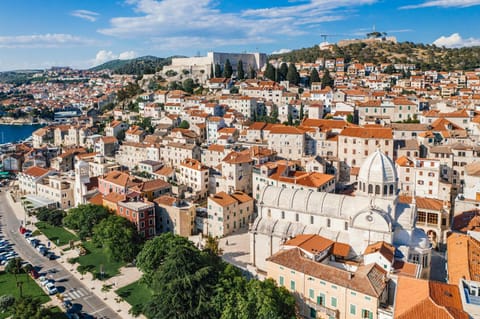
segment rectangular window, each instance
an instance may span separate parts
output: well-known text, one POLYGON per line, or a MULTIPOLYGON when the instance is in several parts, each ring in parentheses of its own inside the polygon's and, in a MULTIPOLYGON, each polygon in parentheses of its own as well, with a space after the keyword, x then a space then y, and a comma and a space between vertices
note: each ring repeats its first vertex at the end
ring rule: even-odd
POLYGON ((295 291, 295 282, 296 281, 292 280, 290 282, 290 289, 293 291, 295 291))
POLYGON ((317 296, 317 304, 320 305, 325 306, 325 295, 323 294, 319 294, 321 295, 317 296))
POLYGON ((427 218, 427 223, 432 224, 438 224, 438 215, 435 213, 428 213, 427 218))
POLYGON ((331 306, 333 307, 337 307, 337 299, 335 297, 331 297, 331 306))
POLYGON ((350 314, 355 315, 356 313, 356 306, 352 304, 350 304, 350 314))
POLYGON ((418 212, 417 215, 417 221, 420 222, 425 222, 426 220, 426 213, 424 212, 418 212))
POLYGON ((313 224, 314 224, 314 216, 310 216, 310 223, 313 224))
POLYGON ((280 286, 284 286, 284 278, 285 277, 281 276, 279 278, 279 284, 280 286))
POLYGON ((314 289, 309 289, 309 298, 313 300, 314 298, 314 289))

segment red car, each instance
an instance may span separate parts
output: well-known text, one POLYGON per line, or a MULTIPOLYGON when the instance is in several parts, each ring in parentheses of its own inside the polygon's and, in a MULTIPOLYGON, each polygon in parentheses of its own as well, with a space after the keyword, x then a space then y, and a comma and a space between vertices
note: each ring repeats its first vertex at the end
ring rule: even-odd
POLYGON ((22 226, 20 226, 19 231, 22 235, 28 230, 22 226))
POLYGON ((39 276, 38 272, 34 269, 33 269, 29 272, 30 276, 34 279, 37 279, 39 276))

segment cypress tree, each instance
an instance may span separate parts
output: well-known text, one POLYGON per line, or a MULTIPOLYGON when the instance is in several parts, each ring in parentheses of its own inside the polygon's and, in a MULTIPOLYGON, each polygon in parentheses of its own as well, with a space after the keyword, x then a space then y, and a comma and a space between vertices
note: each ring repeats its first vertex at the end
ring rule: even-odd
POLYGON ((315 69, 317 68, 313 68, 310 74, 310 84, 314 83, 315 82, 320 82, 320 78, 317 70, 315 69))
POLYGON ((223 77, 227 78, 231 78, 232 74, 233 74, 233 70, 230 62, 228 58, 225 62, 224 67, 223 73, 223 77))
POLYGON ((218 63, 216 64, 215 65, 215 76, 216 78, 220 78, 222 76, 221 67, 218 63))
POLYGON ((290 63, 289 67, 288 65, 288 70, 286 80, 289 81, 290 84, 294 84, 297 85, 300 81, 300 77, 294 64, 295 63, 290 63))
POLYGON ((275 81, 275 69, 269 62, 266 67, 265 74, 264 72, 264 77, 273 81, 275 81))
POLYGON ((243 68, 243 64, 242 60, 239 60, 237 66, 237 78, 241 80, 244 79, 245 75, 244 69, 243 68))

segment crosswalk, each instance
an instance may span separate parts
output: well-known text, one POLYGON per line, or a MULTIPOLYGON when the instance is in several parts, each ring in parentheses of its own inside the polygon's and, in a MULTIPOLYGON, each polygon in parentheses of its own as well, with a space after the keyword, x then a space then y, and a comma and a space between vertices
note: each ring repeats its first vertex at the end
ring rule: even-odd
POLYGON ((66 291, 63 293, 65 301, 66 300, 73 300, 84 297, 91 294, 90 292, 83 288, 74 288, 76 289, 71 289, 66 291))

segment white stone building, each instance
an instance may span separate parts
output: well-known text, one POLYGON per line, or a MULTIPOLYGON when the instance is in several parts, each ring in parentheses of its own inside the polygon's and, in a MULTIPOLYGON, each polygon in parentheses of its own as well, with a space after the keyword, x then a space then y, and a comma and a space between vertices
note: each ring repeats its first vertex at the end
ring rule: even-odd
POLYGON ((431 247, 425 232, 415 226, 417 208, 414 204, 399 203, 397 199, 397 175, 394 163, 378 149, 366 159, 360 170, 358 178, 358 190, 354 197, 344 195, 268 186, 263 190, 258 201, 258 216, 250 229, 251 239, 251 263, 260 270, 265 270, 265 260, 279 250, 284 241, 299 234, 317 234, 332 240, 348 244, 352 247, 352 257, 361 255, 368 245, 381 241, 394 245, 401 259, 423 265, 422 276, 429 277, 431 247))

